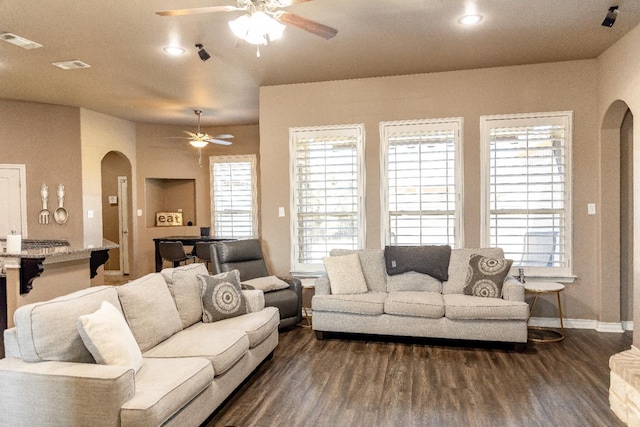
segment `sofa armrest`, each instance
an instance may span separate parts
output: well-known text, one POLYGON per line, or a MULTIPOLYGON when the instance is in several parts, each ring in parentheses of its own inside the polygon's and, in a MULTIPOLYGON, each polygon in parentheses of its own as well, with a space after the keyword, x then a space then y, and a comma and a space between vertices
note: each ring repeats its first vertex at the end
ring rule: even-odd
POLYGON ((505 280, 503 285, 502 296, 504 300, 525 302, 525 297, 524 284, 520 283, 515 277, 510 275, 505 280))
POLYGON ((120 366, 112 366, 93 364, 49 361, 36 363, 28 363, 16 358, 0 359, 0 412, 2 416, 2 425, 69 425, 114 426, 120 424, 120 407, 135 395, 135 374, 132 369, 120 366))
POLYGON ((243 289, 242 292, 247 302, 247 308, 249 313, 258 312, 264 309, 265 305, 265 300, 263 291, 259 290, 255 290, 243 289))
POLYGON ((295 291, 298 296, 298 300, 301 301, 302 299, 302 285, 300 280, 296 278, 288 276, 282 277, 284 276, 278 276, 278 278, 288 283, 289 285, 289 289, 291 289, 295 291))
POLYGON ((331 294, 329 278, 325 273, 324 275, 323 275, 316 279, 315 284, 315 295, 327 295, 331 294))

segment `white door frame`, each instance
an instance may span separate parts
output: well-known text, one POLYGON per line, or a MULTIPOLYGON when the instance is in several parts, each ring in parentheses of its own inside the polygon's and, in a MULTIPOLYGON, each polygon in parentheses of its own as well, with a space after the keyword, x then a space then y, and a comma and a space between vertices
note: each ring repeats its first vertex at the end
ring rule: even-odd
POLYGON ((120 257, 119 263, 121 274, 128 275, 130 271, 129 260, 129 235, 128 212, 128 180, 127 176, 118 176, 118 205, 120 257))
POLYGON ((0 170, 17 170, 19 178, 19 182, 17 184, 19 187, 20 223, 18 227, 14 227, 10 224, 10 228, 20 228, 14 231, 19 231, 23 238, 28 237, 27 228, 27 212, 26 189, 26 164, 0 164, 0 170))

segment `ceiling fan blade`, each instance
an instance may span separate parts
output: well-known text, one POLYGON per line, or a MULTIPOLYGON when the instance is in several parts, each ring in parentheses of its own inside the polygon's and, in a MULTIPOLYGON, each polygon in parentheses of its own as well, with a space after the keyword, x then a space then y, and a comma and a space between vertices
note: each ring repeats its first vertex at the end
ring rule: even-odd
POLYGON ((233 135, 229 134, 218 134, 220 135, 215 135, 211 138, 218 139, 233 139, 234 137, 233 135))
POLYGON ((281 11, 276 14, 276 19, 282 23, 291 25, 299 28, 328 40, 336 36, 338 30, 289 12, 281 11))
POLYGON ((212 6, 208 7, 204 7, 185 9, 167 10, 163 11, 157 11, 156 14, 163 16, 178 16, 196 14, 218 12, 228 12, 240 10, 245 10, 239 8, 235 6, 212 6))
POLYGON ((198 138, 198 135, 194 133, 187 131, 183 131, 184 133, 188 135, 192 138, 198 138))
POLYGON ((209 138, 211 139, 207 139, 206 141, 213 144, 225 145, 227 146, 232 144, 232 142, 231 141, 221 140, 223 139, 209 138))

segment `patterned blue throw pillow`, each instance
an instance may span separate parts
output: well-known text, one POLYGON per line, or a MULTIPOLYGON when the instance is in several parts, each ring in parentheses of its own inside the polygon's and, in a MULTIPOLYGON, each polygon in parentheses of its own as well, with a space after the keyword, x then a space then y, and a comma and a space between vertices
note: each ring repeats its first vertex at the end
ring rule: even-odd
POLYGON ((504 281, 508 274, 513 261, 509 259, 497 259, 476 254, 471 256, 467 276, 466 284, 464 290, 464 294, 474 296, 496 298, 502 298, 502 289, 504 281))
POLYGON ((247 313, 246 301, 242 292, 238 270, 231 271, 212 276, 206 275, 198 275, 203 305, 203 311, 202 322, 209 323, 241 315, 247 313))

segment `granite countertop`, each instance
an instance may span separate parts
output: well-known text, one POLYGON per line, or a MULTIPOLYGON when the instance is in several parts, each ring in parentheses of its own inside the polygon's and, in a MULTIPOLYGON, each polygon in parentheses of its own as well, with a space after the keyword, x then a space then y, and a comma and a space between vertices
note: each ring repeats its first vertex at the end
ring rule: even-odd
POLYGON ((71 245, 67 240, 50 240, 24 239, 22 242, 22 251, 19 253, 6 253, 6 239, 0 239, 0 243, 2 246, 0 253, 0 258, 39 258, 60 255, 64 255, 77 254, 87 252, 114 249, 119 247, 119 245, 104 238, 101 242, 95 244, 79 245, 71 245))

